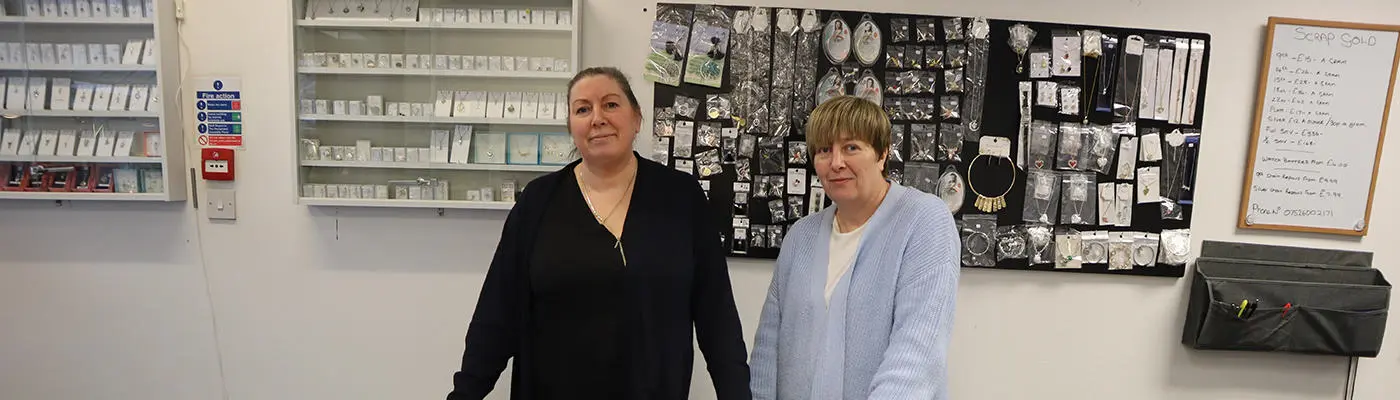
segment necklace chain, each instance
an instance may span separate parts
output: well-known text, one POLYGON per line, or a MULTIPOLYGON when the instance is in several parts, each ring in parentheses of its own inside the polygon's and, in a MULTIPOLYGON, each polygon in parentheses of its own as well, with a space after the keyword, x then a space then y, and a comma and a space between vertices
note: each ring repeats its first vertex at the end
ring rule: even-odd
MULTIPOLYGON (((579 185, 582 189, 582 193, 589 208, 591 213, 604 229, 608 229, 606 223, 628 197, 636 180, 637 170, 634 170, 626 188, 606 217, 600 217, 591 200, 588 187, 583 180, 583 172, 578 170, 578 181, 579 185)), ((613 247, 618 249, 624 267, 628 266, 624 248, 621 246, 621 238, 619 234, 613 247)))
POLYGON ((606 221, 610 219, 628 196, 635 181, 636 176, 636 172, 634 169, 632 179, 628 180, 628 185, 614 206, 609 212, 607 216, 600 216, 591 199, 589 187, 584 181, 582 171, 579 172, 579 183, 583 190, 583 194, 592 214, 598 222, 606 227, 606 221))

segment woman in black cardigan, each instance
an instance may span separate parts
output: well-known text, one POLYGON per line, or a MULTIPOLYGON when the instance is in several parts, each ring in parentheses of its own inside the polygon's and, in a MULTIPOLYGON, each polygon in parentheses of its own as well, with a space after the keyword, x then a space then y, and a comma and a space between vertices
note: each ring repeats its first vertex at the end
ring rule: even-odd
POLYGON ((750 399, 747 353, 733 296, 720 234, 708 210, 706 197, 694 177, 639 156, 631 146, 643 123, 640 108, 625 76, 615 68, 589 68, 577 74, 568 86, 569 130, 582 159, 528 183, 508 216, 467 333, 461 370, 454 374, 454 387, 448 400, 482 399, 491 391, 509 359, 513 358, 511 399, 687 399, 693 363, 692 331, 696 333, 719 399, 750 399))

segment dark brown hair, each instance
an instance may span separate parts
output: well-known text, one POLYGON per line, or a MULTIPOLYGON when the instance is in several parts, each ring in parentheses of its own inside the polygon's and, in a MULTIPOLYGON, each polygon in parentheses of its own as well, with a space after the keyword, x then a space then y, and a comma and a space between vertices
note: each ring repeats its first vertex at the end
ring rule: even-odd
MULTIPOLYGON (((640 105, 635 95, 625 74, 615 67, 590 67, 579 72, 570 80, 566 94, 568 99, 572 99, 572 89, 579 81, 585 78, 602 75, 614 80, 622 89, 630 104, 639 117, 642 115, 640 105)), ((567 100, 565 104, 571 104, 571 100, 567 100)), ((572 109, 572 105, 568 106, 572 109)))

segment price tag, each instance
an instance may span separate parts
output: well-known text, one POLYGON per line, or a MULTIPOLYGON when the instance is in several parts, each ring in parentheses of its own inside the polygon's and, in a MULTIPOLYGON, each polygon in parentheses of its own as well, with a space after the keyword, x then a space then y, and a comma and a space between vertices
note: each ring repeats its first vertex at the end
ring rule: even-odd
POLYGON ((979 154, 996 157, 1010 158, 1011 150, 1011 144, 1009 138, 994 136, 982 136, 979 145, 979 154))

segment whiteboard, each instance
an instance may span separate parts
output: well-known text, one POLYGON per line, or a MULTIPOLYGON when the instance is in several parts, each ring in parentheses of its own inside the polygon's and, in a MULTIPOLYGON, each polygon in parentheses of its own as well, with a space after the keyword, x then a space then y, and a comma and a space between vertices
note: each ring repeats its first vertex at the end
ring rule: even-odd
POLYGON ((1277 18, 1270 18, 1267 45, 1261 72, 1253 137, 1238 227, 1360 235, 1367 232, 1377 165, 1381 154, 1386 120, 1400 52, 1400 27, 1277 18))

